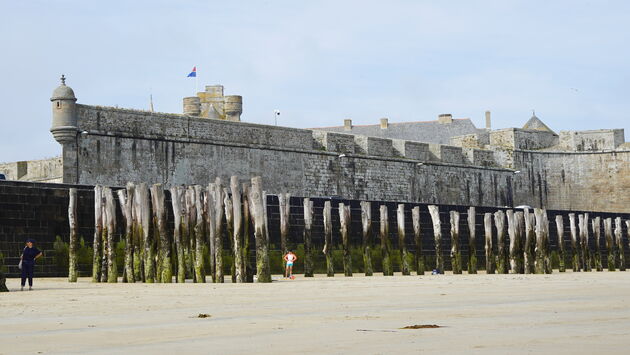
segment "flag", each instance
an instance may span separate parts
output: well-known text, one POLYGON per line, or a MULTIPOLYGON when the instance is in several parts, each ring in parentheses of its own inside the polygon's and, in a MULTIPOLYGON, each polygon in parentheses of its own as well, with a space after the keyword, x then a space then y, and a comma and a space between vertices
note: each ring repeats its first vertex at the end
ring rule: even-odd
POLYGON ((196 66, 194 66, 192 70, 187 76, 188 77, 196 77, 196 66))

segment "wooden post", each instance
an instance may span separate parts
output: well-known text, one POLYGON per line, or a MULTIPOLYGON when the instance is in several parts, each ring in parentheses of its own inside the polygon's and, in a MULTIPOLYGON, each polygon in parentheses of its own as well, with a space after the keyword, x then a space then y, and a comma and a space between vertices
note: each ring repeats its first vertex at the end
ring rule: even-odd
POLYGON ((171 245, 169 236, 167 230, 165 200, 165 196, 162 184, 154 184, 151 188, 151 196, 153 216, 155 221, 154 238, 157 242, 158 254, 157 275, 158 282, 165 283, 172 283, 172 275, 173 277, 171 262, 171 245))
MULTIPOLYGON (((279 193, 278 196, 279 202, 280 224, 280 238, 282 255, 286 255, 288 251, 288 247, 287 243, 288 239, 290 220, 289 222, 290 214, 290 193, 279 193)), ((283 267, 286 262, 283 258, 283 267)))
POLYGON ((224 283, 223 256, 223 230, 224 210, 223 206, 224 202, 224 192, 221 179, 217 177, 214 184, 214 193, 215 209, 214 207, 215 215, 215 231, 214 235, 215 255, 216 273, 215 282, 220 283, 224 283))
POLYGON ((231 198, 230 198, 228 189, 224 187, 224 203, 226 223, 226 229, 228 240, 230 244, 230 251, 232 255, 232 261, 230 274, 232 283, 236 283, 236 268, 234 250, 234 233, 233 204, 231 198))
POLYGON ((253 268, 251 264, 250 251, 250 239, 253 230, 251 226, 252 224, 252 218, 250 210, 249 195, 250 188, 248 183, 243 183, 242 186, 243 210, 243 262, 245 270, 245 278, 246 282, 253 282, 253 268))
POLYGON ((618 265, 620 271, 626 271, 625 260, 625 250, 623 242, 622 225, 621 217, 615 217, 615 228, 614 232, 615 236, 616 244, 618 252, 618 265))
POLYGON ((510 273, 514 274, 518 273, 517 262, 517 242, 518 244, 517 235, 517 229, 516 222, 513 210, 508 210, 506 211, 508 226, 509 252, 509 257, 510 273))
POLYGON ((135 277, 133 260, 134 242, 133 234, 134 230, 132 213, 135 190, 135 185, 132 183, 127 183, 126 190, 122 189, 117 191, 118 198, 123 217, 125 220, 125 244, 124 267, 123 282, 135 283, 135 277))
POLYGON ((485 243, 486 274, 495 274, 495 260, 493 250, 492 225, 492 213, 485 213, 484 216, 485 243))
POLYGON ((197 213, 196 212, 194 185, 190 185, 186 187, 184 200, 185 208, 184 221, 186 233, 182 234, 186 237, 183 239, 185 252, 186 270, 188 276, 193 279, 197 283, 195 270, 196 258, 195 249, 196 251, 196 240, 194 227, 196 224, 197 213))
POLYGON ((551 274, 553 270, 551 259, 551 250, 550 239, 549 226, 549 222, 546 209, 542 209, 543 227, 542 225, 543 231, 543 238, 544 236, 543 242, 544 264, 544 272, 547 274, 551 274))
POLYGON ((215 238, 216 229, 215 222, 216 224, 215 197, 215 190, 214 183, 209 183, 206 189, 206 197, 205 201, 206 205, 205 207, 206 213, 206 224, 209 249, 208 253, 209 257, 210 275, 214 284, 216 281, 216 265, 215 254, 216 256, 215 244, 216 236, 215 238))
POLYGON ((563 237, 564 239, 564 232, 563 219, 562 215, 556 215, 555 220, 556 224, 557 236, 558 254, 559 260, 559 272, 566 272, 565 259, 565 251, 563 237))
POLYGON ((510 272, 513 274, 523 273, 523 254, 521 232, 520 224, 523 219, 522 212, 518 212, 514 213, 512 209, 506 212, 507 216, 508 226, 509 245, 510 267, 510 272))
POLYGON ((266 223, 264 207, 264 202, 265 196, 263 196, 262 187, 262 180, 260 176, 251 178, 251 193, 250 197, 251 205, 251 211, 254 217, 256 246, 257 280, 260 283, 267 283, 271 282, 271 277, 268 250, 268 238, 266 234, 266 223))
POLYGON ((508 274, 508 255, 506 242, 505 229, 505 212, 500 210, 494 213, 495 224, 497 231, 497 273, 502 274, 508 274))
POLYGON ((95 229, 93 241, 93 250, 92 273, 92 282, 100 282, 101 266, 101 259, 102 255, 101 248, 101 242, 103 227, 102 188, 99 184, 94 187, 94 211, 95 229))
POLYGON ((334 277, 334 266, 332 254, 333 243, 332 242, 332 220, 331 214, 332 209, 330 201, 325 201, 324 204, 323 214, 324 232, 325 246, 324 244, 323 252, 326 258, 327 272, 327 277, 334 277))
POLYGON ((516 236, 517 243, 516 244, 516 273, 523 274, 525 273, 524 256, 525 230, 524 212, 519 211, 514 214, 515 218, 516 236))
POLYGON ((534 227, 535 225, 535 216, 529 212, 529 208, 525 208, 524 211, 525 233, 524 258, 524 270, 526 274, 531 274, 535 273, 535 260, 536 238, 534 227))
POLYGON ((174 229, 173 238, 175 246, 177 262, 177 283, 185 283, 186 275, 186 271, 184 247, 182 239, 182 230, 183 210, 185 209, 182 202, 184 198, 183 194, 184 192, 182 186, 174 186, 170 188, 172 206, 174 218, 174 229))
POLYGON ((626 229, 628 241, 628 246, 630 249, 630 220, 626 220, 625 222, 626 226, 626 229))
POLYGON ((476 212, 475 207, 470 206, 468 210, 467 215, 467 220, 469 232, 468 245, 468 274, 477 274, 477 265, 476 246, 475 242, 476 236, 476 212))
POLYGON ((109 187, 103 188, 103 194, 105 198, 106 221, 107 229, 107 283, 116 283, 118 278, 116 260, 116 247, 114 239, 114 235, 116 232, 116 207, 112 191, 109 187))
POLYGON ((303 201, 304 223, 304 269, 305 277, 313 277, 314 275, 312 244, 312 240, 313 210, 313 201, 306 197, 303 201))
POLYGON ((592 219, 592 226, 595 242, 595 266, 597 271, 599 272, 603 271, 603 265, 601 249, 601 217, 598 216, 592 219))
POLYGON ((454 211, 450 211, 450 217, 451 249, 451 261, 453 274, 462 274, 461 255, 459 244, 459 223, 460 217, 459 212, 454 211))
POLYGON ((382 257, 383 276, 393 276, 393 271, 391 263, 390 253, 389 230, 389 226, 387 206, 385 205, 381 205, 379 210, 380 214, 380 237, 382 257))
POLYGON ((607 267, 609 271, 616 271, 615 260, 615 250, 614 246, 615 242, 613 238, 612 227, 612 219, 607 217, 604 221, 604 232, 606 241, 607 253, 607 267))
POLYGON ((432 219, 433 228, 435 244, 435 261, 436 259, 435 267, 439 274, 444 274, 444 265, 443 256, 441 250, 441 241, 442 237, 441 232, 441 222, 439 216, 439 208, 434 205, 429 205, 428 209, 432 219))
POLYGON ((339 202, 338 209, 340 220, 340 232, 342 241, 343 253, 343 260, 344 276, 352 276, 352 264, 350 248, 349 234, 350 212, 350 206, 347 206, 339 202))
POLYGON ((194 185, 194 202, 196 215, 194 228, 195 244, 194 242, 195 250, 194 266, 195 272, 195 280, 199 283, 205 283, 205 279, 206 275, 204 265, 204 260, 203 253, 205 244, 204 241, 204 227, 203 204, 203 193, 201 185, 194 185))
POLYGON ((414 233, 414 240, 415 244, 416 252, 414 256, 414 262, 416 267, 417 275, 424 275, 425 269, 425 262, 424 257, 422 251, 422 240, 420 218, 420 206, 416 206, 412 208, 412 221, 414 233))
MULTIPOLYGON (((108 255, 108 235, 107 202, 107 195, 106 190, 110 188, 107 187, 103 187, 101 191, 102 201, 101 207, 103 224, 103 228, 101 238, 102 251, 101 260, 101 264, 100 283, 108 282, 108 255)), ((111 194, 111 189, 110 189, 109 194, 111 194)))
POLYGON ((397 211, 398 242, 401 258, 401 269, 402 275, 410 275, 410 269, 408 259, 408 252, 406 244, 405 235, 405 221, 404 204, 398 204, 397 211))
MULTIPOLYGON (((143 229, 142 212, 142 203, 140 200, 140 184, 135 185, 135 189, 132 204, 132 218, 133 264, 134 277, 135 281, 140 281, 145 282, 145 267, 144 263, 145 259, 145 235, 143 229)), ((146 215, 145 218, 149 218, 146 215)))
POLYGON ((539 208, 535 208, 534 213, 536 221, 535 232, 536 230, 536 249, 535 274, 545 274, 545 240, 544 223, 543 210, 539 208))
POLYGON ((578 215, 578 227, 580 231, 580 246, 582 250, 582 257, 580 261, 582 265, 582 269, 585 271, 591 271, 591 263, 589 255, 588 240, 588 213, 586 214, 582 214, 578 215))
POLYGON ((77 237, 77 188, 69 188, 69 204, 68 211, 70 235, 69 236, 69 274, 68 278, 69 282, 77 282, 77 248, 78 244, 77 237))
POLYGON ((365 276, 373 276, 373 270, 371 256, 372 232, 371 209, 371 203, 366 201, 361 201, 360 204, 361 208, 362 228, 362 241, 363 257, 365 273, 365 276))
POLYGON ((246 283, 246 277, 245 266, 243 260, 243 252, 242 248, 243 240, 243 225, 242 200, 239 182, 237 176, 232 176, 231 179, 230 186, 232 194, 233 220, 233 229, 234 263, 236 267, 236 283, 246 283))
POLYGON ((143 260, 142 260, 144 275, 144 280, 148 283, 154 283, 156 278, 156 270, 155 259, 156 255, 155 248, 155 232, 151 228, 151 206, 148 186, 144 182, 136 186, 136 194, 135 203, 138 209, 138 215, 139 233, 141 237, 143 254, 142 252, 143 260))
POLYGON ((575 213, 569 213, 569 224, 571 236, 572 261, 572 268, 575 273, 581 271, 580 262, 580 253, 581 255, 579 244, 575 221, 575 213))

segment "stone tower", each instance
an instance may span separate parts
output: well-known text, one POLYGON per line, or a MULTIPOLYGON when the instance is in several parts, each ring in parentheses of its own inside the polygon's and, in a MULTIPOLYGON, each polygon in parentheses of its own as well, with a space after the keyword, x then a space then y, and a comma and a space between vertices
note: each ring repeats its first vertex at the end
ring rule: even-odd
POLYGON ((54 137, 61 145, 71 142, 75 142, 78 130, 77 125, 76 107, 75 104, 77 100, 72 89, 65 84, 65 76, 61 75, 61 85, 54 90, 51 98, 53 119, 52 126, 50 130, 54 137))
POLYGON ((205 87, 205 91, 197 93, 197 96, 187 97, 183 98, 183 113, 187 115, 205 118, 233 121, 240 121, 240 117, 242 113, 242 96, 236 95, 232 95, 224 96, 224 87, 221 85, 209 85, 205 87))
POLYGON ((76 105, 77 100, 73 90, 65 84, 65 76, 61 75, 61 85, 54 90, 51 98, 52 106, 52 126, 50 130, 55 140, 59 142, 62 146, 63 179, 63 183, 78 183, 78 172, 77 168, 78 156, 77 146, 78 142, 78 127, 76 105))

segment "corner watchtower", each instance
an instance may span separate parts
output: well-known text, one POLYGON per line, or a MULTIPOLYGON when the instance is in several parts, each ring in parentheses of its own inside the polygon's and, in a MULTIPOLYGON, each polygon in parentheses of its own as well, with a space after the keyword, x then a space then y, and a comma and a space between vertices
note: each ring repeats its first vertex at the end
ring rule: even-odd
POLYGON ((61 85, 54 90, 51 97, 53 118, 52 122, 52 126, 50 130, 54 137, 60 144, 73 143, 75 142, 78 130, 77 126, 76 105, 76 98, 73 89, 65 84, 66 77, 62 74, 61 79, 61 85))
POLYGON ((66 78, 63 74, 61 77, 61 85, 54 90, 51 97, 52 109, 52 126, 50 130, 53 135, 54 139, 62 145, 63 183, 79 183, 79 178, 78 161, 79 157, 78 152, 78 122, 76 104, 77 99, 72 88, 68 87, 65 82, 66 78))

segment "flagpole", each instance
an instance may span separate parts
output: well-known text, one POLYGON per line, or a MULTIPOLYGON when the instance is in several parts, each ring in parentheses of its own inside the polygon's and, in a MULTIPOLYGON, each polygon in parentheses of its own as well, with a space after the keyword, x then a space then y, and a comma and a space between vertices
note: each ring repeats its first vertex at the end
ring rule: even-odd
POLYGON ((195 90, 194 94, 196 97, 198 90, 198 69, 195 75, 195 90))

